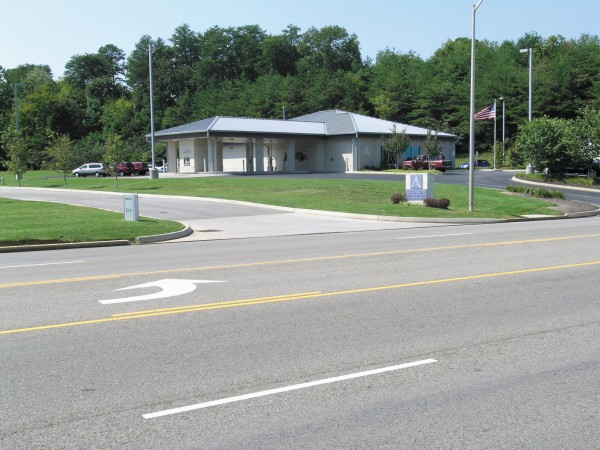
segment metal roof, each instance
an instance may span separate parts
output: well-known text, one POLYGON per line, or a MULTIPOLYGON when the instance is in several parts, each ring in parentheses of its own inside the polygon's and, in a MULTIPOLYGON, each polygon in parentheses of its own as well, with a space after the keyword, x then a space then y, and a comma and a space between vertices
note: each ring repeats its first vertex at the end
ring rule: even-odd
POLYGON ((327 135, 339 135, 356 134, 357 131, 352 118, 352 114, 343 111, 335 110, 325 110, 294 118, 290 120, 297 121, 310 121, 321 122, 325 124, 327 135))
MULTIPOLYGON (((325 110, 294 118, 293 120, 303 120, 320 121, 325 123, 327 127, 327 135, 360 134, 391 134, 394 124, 398 133, 405 130, 408 135, 417 136, 427 136, 427 129, 406 124, 399 123, 376 118, 340 110, 325 110)), ((438 137, 450 137, 455 138, 458 136, 448 133, 442 132, 438 132, 438 137)))
POLYGON ((214 118, 210 118, 195 122, 155 132, 155 137, 174 135, 194 133, 201 133, 207 131, 214 120, 214 118))
POLYGON ((216 134, 231 133, 238 134, 242 133, 247 134, 275 134, 310 135, 325 136, 325 124, 316 122, 300 122, 269 119, 230 117, 217 116, 214 117, 167 129, 155 132, 155 137, 161 138, 186 135, 215 133, 216 134))
MULTIPOLYGON (((208 134, 212 133, 220 135, 235 134, 256 135, 299 135, 320 137, 362 134, 373 134, 380 135, 391 134, 394 124, 398 132, 405 130, 410 136, 427 136, 427 129, 380 119, 340 110, 324 110, 287 120, 265 119, 218 116, 155 132, 155 138, 183 138, 187 136, 208 134)), ((439 132, 437 137, 446 137, 457 138, 453 134, 439 132)))

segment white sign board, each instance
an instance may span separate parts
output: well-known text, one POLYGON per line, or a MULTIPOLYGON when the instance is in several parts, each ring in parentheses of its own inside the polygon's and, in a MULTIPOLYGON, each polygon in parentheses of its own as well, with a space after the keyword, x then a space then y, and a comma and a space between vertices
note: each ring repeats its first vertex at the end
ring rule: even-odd
POLYGON ((427 198, 435 198, 435 180, 434 175, 424 173, 418 174, 411 174, 406 175, 405 179, 406 181, 406 201, 410 203, 422 203, 427 198))

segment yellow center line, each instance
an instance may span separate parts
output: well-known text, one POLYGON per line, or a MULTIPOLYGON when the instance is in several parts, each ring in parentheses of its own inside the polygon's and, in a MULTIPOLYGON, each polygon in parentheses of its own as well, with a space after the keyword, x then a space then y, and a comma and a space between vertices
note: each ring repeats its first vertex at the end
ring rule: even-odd
POLYGON ((387 290, 473 280, 522 274, 593 266, 600 265, 600 261, 587 262, 501 272, 500 272, 433 280, 429 280, 382 286, 330 292, 310 292, 249 299, 184 306, 175 308, 158 309, 118 314, 105 318, 30 327, 0 331, 0 335, 46 330, 120 321, 187 313, 194 312, 256 305, 297 300, 367 293, 387 290))
POLYGON ((126 273, 49 280, 42 280, 0 284, 0 288, 22 287, 29 286, 78 282, 109 279, 114 279, 137 276, 144 276, 176 273, 234 269, 275 265, 292 264, 311 262, 339 260, 344 259, 384 256, 462 249, 542 243, 600 237, 600 233, 592 234, 576 235, 548 238, 494 242, 490 243, 476 243, 472 244, 396 250, 327 256, 267 261, 198 267, 192 267, 172 269, 164 269, 152 271, 126 273))
POLYGON ((242 305, 256 301, 273 301, 305 298, 309 298, 317 294, 322 294, 318 291, 312 291, 312 292, 282 295, 267 297, 254 298, 250 299, 221 302, 206 304, 200 304, 177 307, 152 310, 139 311, 135 312, 115 314, 111 317, 120 317, 124 316, 131 317, 139 315, 147 315, 155 313, 169 314, 170 313, 186 312, 190 310, 197 310, 197 308, 223 308, 242 305))

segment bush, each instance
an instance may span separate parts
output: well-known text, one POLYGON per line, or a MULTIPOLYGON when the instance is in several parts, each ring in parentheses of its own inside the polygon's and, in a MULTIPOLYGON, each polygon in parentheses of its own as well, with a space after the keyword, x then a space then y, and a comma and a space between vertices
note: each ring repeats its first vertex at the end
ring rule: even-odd
POLYGON ((515 147, 511 147, 507 149, 506 155, 507 161, 506 166, 513 168, 525 168, 526 164, 524 155, 515 147))
POLYGON ((443 209, 448 209, 448 208, 450 204, 450 200, 446 198, 438 198, 440 199, 432 198, 426 198, 424 201, 424 205, 430 207, 438 208, 443 209))
POLYGON ((402 193, 394 193, 390 198, 392 204, 397 204, 402 203, 406 201, 405 195, 402 193))
POLYGON ((538 198, 553 198, 564 199, 564 193, 560 191, 555 191, 543 188, 531 188, 523 186, 514 186, 510 185, 506 187, 506 191, 528 195, 538 198))

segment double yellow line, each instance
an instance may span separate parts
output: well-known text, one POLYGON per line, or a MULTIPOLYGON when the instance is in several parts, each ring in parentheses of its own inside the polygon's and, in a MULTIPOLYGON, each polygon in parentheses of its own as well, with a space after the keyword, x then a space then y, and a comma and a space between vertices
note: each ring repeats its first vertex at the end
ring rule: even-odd
POLYGON ((185 306, 116 314, 106 318, 88 320, 15 329, 0 331, 0 335, 3 335, 87 325, 170 315, 230 308, 315 298, 328 297, 374 292, 387 290, 473 280, 506 276, 511 276, 530 273, 586 267, 600 265, 600 261, 588 262, 509 271, 442 279, 421 281, 374 287, 330 292, 326 293, 317 291, 257 298, 185 306))

